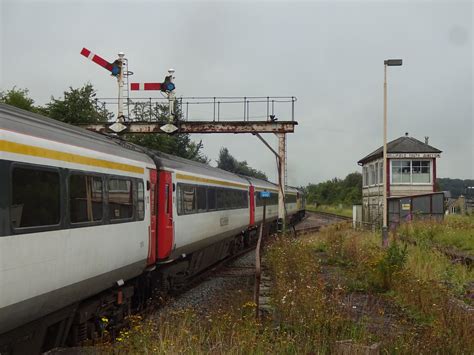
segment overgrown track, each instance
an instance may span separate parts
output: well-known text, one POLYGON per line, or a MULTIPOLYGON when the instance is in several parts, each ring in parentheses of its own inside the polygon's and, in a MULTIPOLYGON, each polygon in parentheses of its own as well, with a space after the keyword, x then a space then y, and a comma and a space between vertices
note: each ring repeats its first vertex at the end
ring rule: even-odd
MULTIPOLYGON (((443 246, 437 245, 433 245, 434 249, 445 255, 453 261, 453 262, 465 265, 471 268, 474 264, 474 256, 465 252, 464 252, 443 246)), ((418 244, 416 240, 404 236, 400 236, 400 240, 404 242, 415 246, 418 244)))
POLYGON ((353 218, 325 212, 319 212, 307 211, 304 219, 295 226, 296 234, 302 234, 319 231, 321 227, 331 224, 343 222, 350 222, 353 218))

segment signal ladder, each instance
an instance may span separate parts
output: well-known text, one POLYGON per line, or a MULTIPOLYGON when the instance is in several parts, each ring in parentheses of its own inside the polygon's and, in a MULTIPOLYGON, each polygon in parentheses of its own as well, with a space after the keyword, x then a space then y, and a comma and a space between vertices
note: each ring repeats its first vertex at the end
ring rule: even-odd
POLYGON ((122 62, 123 84, 123 96, 126 103, 127 109, 127 114, 126 119, 128 120, 130 117, 130 104, 131 106, 130 95, 129 76, 133 75, 133 72, 128 71, 128 59, 124 58, 122 62))

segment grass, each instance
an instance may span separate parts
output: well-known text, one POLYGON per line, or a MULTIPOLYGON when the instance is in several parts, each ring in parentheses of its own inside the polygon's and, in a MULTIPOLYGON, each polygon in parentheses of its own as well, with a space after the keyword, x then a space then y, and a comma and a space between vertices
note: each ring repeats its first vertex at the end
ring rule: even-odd
POLYGON ((420 243, 431 246, 435 244, 445 247, 452 248, 474 255, 474 216, 447 215, 444 220, 440 222, 430 221, 417 221, 410 223, 403 224, 400 229, 399 234, 415 240, 420 243))
POLYGON ((337 340, 352 339, 365 343, 371 341, 371 336, 365 330, 363 323, 353 321, 341 307, 337 306, 334 302, 343 296, 337 292, 327 294, 318 271, 318 263, 312 250, 303 242, 282 238, 273 243, 266 255, 266 263, 273 280, 273 289, 272 300, 276 316, 272 319, 255 320, 255 305, 252 300, 253 289, 240 293, 220 308, 216 305, 215 310, 203 315, 192 309, 186 309, 163 312, 156 320, 143 320, 131 317, 132 327, 121 333, 114 343, 104 343, 97 348, 98 352, 111 353, 137 353, 176 354, 181 353, 204 354, 212 353, 241 354, 300 353, 329 354, 333 352, 337 340))
POLYGON ((474 315, 465 311, 453 303, 453 298, 462 298, 465 294, 468 284, 474 282, 474 272, 463 265, 454 264, 442 254, 422 244, 417 246, 407 246, 392 238, 390 247, 385 250, 379 247, 380 239, 378 234, 340 230, 332 227, 323 231, 314 243, 315 250, 324 249, 329 257, 329 261, 342 266, 349 277, 348 287, 356 290, 383 295, 399 306, 423 330, 414 337, 404 339, 398 346, 403 346, 406 351, 411 352, 418 346, 426 352, 445 353, 474 353, 474 338, 469 334, 474 334, 474 315))
POLYGON ((461 298, 468 283, 474 280, 474 273, 461 265, 454 265, 443 255, 424 245, 406 246, 393 236, 389 249, 381 249, 379 234, 350 230, 342 224, 324 228, 320 233, 300 239, 285 237, 276 239, 266 250, 265 263, 272 280, 271 302, 274 309, 273 317, 256 321, 251 289, 238 292, 225 304, 214 306, 212 311, 203 314, 193 309, 164 311, 154 319, 144 320, 132 316, 130 329, 123 331, 113 344, 105 342, 97 350, 106 353, 142 353, 165 354, 173 353, 212 354, 226 353, 233 354, 329 354, 337 352, 337 341, 350 339, 359 344, 371 344, 379 340, 382 345, 381 353, 405 354, 410 353, 439 353, 466 354, 474 352, 474 317, 452 304, 453 297, 461 298), (347 304, 348 295, 370 295, 381 302, 377 314, 355 318, 347 304), (377 330, 372 323, 381 317, 383 325, 377 330), (334 270, 333 281, 328 275, 328 270, 334 270), (384 310, 384 304, 391 306, 384 310))
POLYGON ((342 206, 323 205, 319 205, 315 207, 311 205, 307 205, 306 208, 309 211, 319 212, 323 212, 335 214, 347 217, 352 217, 352 209, 353 208, 340 205, 342 206))

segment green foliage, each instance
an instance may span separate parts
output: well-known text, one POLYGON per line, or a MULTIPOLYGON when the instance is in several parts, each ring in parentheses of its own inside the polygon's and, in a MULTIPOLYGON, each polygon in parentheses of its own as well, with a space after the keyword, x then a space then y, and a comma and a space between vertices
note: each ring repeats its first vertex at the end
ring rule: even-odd
POLYGON ((474 218, 470 216, 447 215, 443 221, 427 221, 423 220, 402 224, 399 230, 400 235, 413 240, 422 245, 429 247, 437 246, 451 249, 455 249, 466 252, 472 255, 474 254, 474 218))
MULTIPOLYGON (((424 245, 402 246, 393 239, 389 248, 383 249, 380 245, 380 234, 357 232, 348 229, 344 230, 337 226, 331 226, 322 230, 315 239, 314 247, 320 249, 323 244, 329 261, 339 258, 344 261, 337 264, 343 276, 336 279, 351 288, 369 294, 382 293, 380 298, 395 304, 400 312, 415 325, 415 333, 401 330, 401 334, 397 334, 398 341, 395 353, 409 353, 423 349, 422 354, 430 352, 448 354, 471 353, 474 348, 474 339, 471 335, 474 331, 474 315, 467 310, 467 305, 455 297, 464 298, 467 302, 470 294, 465 291, 473 279, 474 272, 464 265, 454 264, 444 255, 424 245), (336 247, 329 247, 334 242, 340 244, 336 247)), ((393 349, 391 343, 387 343, 387 350, 393 349)), ((395 309, 392 304, 388 309, 395 309)))
POLYGON ((30 111, 35 112, 37 111, 34 105, 34 100, 29 97, 29 93, 28 89, 17 89, 14 87, 10 90, 0 92, 0 102, 22 109, 30 111))
MULTIPOLYGON (((125 135, 124 138, 129 141, 138 145, 154 150, 207 164, 209 163, 209 159, 201 152, 203 145, 202 140, 198 143, 192 141, 189 134, 175 134, 173 135, 159 134, 148 135, 125 135)), ((150 105, 147 103, 139 102, 134 104, 132 109, 133 115, 137 121, 155 121, 163 122, 167 121, 168 105, 158 104, 150 105)), ((175 109, 175 116, 178 121, 181 120, 182 112, 178 105, 175 109)))
POLYGON ((163 134, 157 134, 155 135, 128 135, 124 136, 125 139, 131 142, 144 147, 173 155, 207 164, 209 161, 207 157, 202 154, 201 150, 203 146, 202 141, 198 143, 192 141, 188 134, 167 135, 163 134))
POLYGON ((398 243, 394 241, 390 245, 384 254, 383 258, 379 262, 377 266, 380 273, 381 279, 381 288, 385 290, 389 290, 393 284, 393 277, 394 273, 400 271, 404 266, 406 262, 407 258, 407 244, 402 248, 398 243))
MULTIPOLYGON (((57 98, 51 97, 51 101, 43 107, 34 106, 34 100, 28 96, 28 89, 18 89, 14 88, 0 93, 0 102, 8 104, 26 110, 42 114, 56 120, 75 125, 106 122, 112 118, 112 113, 103 108, 95 97, 96 91, 91 83, 89 83, 80 88, 69 88, 64 94, 64 98, 57 98)), ((123 137, 128 141, 145 147, 207 164, 210 160, 200 152, 203 146, 202 141, 198 143, 192 141, 188 134, 180 134, 172 135, 158 134, 156 135, 130 135, 123 137)), ((150 120, 159 121, 166 121, 168 108, 166 105, 155 104, 151 106, 146 103, 136 103, 132 109, 137 120, 144 121, 150 120)), ((180 120, 181 114, 180 107, 175 107, 176 115, 180 120)))
POLYGON ((347 205, 360 204, 362 200, 362 175, 357 172, 348 174, 343 180, 336 178, 317 184, 309 184, 307 188, 307 200, 309 204, 314 204, 333 205, 340 204, 347 205))
POLYGON ((74 125, 92 123, 106 122, 111 116, 109 112, 100 108, 97 102, 94 98, 97 93, 91 84, 87 84, 82 87, 83 88, 75 89, 70 86, 69 91, 64 91, 64 99, 56 99, 52 96, 50 103, 48 103, 43 111, 43 113, 54 119, 74 125))
POLYGON ((265 173, 259 170, 250 167, 246 161, 242 161, 240 162, 233 157, 229 152, 227 148, 223 147, 219 153, 219 157, 217 161, 217 167, 224 170, 235 173, 253 177, 261 179, 268 180, 268 178, 265 173))
MULTIPOLYGON (((453 198, 458 198, 461 194, 466 196, 467 190, 466 192, 466 187, 470 186, 474 186, 474 179, 467 179, 463 180, 461 179, 441 178, 437 178, 436 183, 437 187, 437 191, 450 191, 453 198)), ((470 193, 474 194, 474 190, 470 193)), ((473 198, 474 196, 469 196, 473 198)))

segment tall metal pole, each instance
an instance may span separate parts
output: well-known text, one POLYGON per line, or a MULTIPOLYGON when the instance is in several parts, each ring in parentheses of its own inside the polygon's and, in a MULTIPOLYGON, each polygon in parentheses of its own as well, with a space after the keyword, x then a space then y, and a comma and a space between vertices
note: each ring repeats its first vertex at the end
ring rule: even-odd
POLYGON ((279 191, 278 198, 279 196, 278 209, 278 216, 280 224, 280 230, 283 231, 285 230, 286 219, 285 208, 285 190, 286 182, 285 175, 286 153, 286 133, 279 133, 277 134, 279 141, 279 152, 278 150, 279 158, 279 164, 280 162, 279 169, 279 191))
POLYGON ((118 121, 123 121, 124 116, 123 111, 123 83, 124 85, 123 78, 123 67, 124 53, 119 51, 118 55, 119 59, 120 71, 118 77, 117 75, 118 89, 118 110, 117 117, 118 121))
POLYGON ((387 202, 387 140, 387 65, 385 62, 384 67, 384 96, 383 131, 383 215, 382 238, 382 246, 384 247, 388 246, 388 237, 387 214, 388 209, 387 202))
MULTIPOLYGON (((173 122, 175 112, 174 111, 175 95, 174 91, 171 91, 167 93, 168 97, 169 113, 169 118, 168 122, 170 123, 173 122)), ((170 82, 173 83, 174 77, 173 77, 175 70, 171 68, 168 71, 168 72, 170 76, 170 82)))

